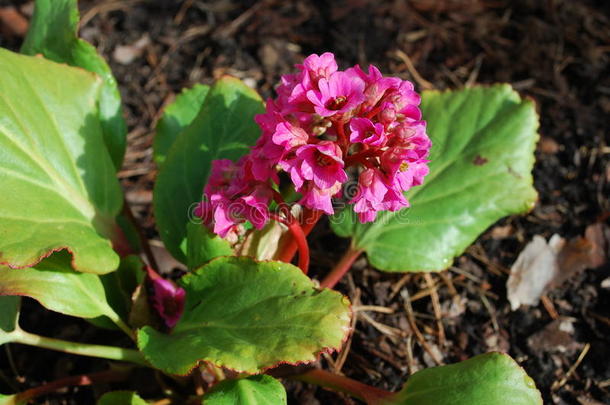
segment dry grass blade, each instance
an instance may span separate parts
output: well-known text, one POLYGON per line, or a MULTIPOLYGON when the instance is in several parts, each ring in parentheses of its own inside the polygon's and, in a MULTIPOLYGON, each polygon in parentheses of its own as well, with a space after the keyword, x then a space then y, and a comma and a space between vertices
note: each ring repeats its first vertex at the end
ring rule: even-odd
POLYGON ((590 343, 587 343, 580 354, 575 362, 570 368, 563 378, 554 382, 550 390, 554 391, 558 390, 566 384, 568 380, 583 360, 587 354, 591 347, 590 343))
POLYGON ((430 290, 431 299, 436 322, 438 330, 438 334, 439 344, 441 347, 445 345, 445 333, 443 324, 442 319, 442 315, 440 301, 437 290, 436 285, 430 273, 424 273, 424 278, 428 287, 430 290))
POLYGON ((411 328, 415 335, 419 343, 422 347, 430 356, 437 365, 444 365, 443 361, 437 355, 437 353, 432 350, 425 340, 422 334, 417 325, 412 307, 410 298, 408 290, 404 289, 401 291, 401 295, 404 301, 404 307, 407 315, 407 319, 411 328))

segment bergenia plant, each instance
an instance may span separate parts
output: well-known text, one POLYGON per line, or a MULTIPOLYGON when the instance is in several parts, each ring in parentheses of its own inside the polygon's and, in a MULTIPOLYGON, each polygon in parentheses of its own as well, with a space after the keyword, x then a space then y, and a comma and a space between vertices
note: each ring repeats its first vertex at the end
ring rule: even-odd
MULTIPOLYGON (((256 92, 234 77, 222 77, 211 86, 197 85, 181 93, 158 121, 153 155, 160 168, 154 189, 154 210, 158 232, 168 251, 189 269, 178 281, 168 277, 169 269, 159 267, 123 196, 116 175, 125 151, 126 131, 118 89, 109 67, 91 45, 76 37, 78 18, 76 0, 37 0, 31 27, 20 54, 0 49, 0 189, 6 190, 0 210, 0 344, 17 343, 125 363, 131 366, 67 378, 18 393, 0 395, 0 405, 26 404, 31 399, 66 386, 127 380, 134 368, 149 368, 168 384, 158 392, 176 403, 233 404, 286 404, 286 394, 280 379, 293 379, 342 392, 373 405, 505 405, 537 405, 543 402, 533 382, 512 358, 500 353, 483 354, 461 363, 423 370, 409 377, 400 392, 388 392, 323 369, 320 354, 341 351, 352 330, 354 316, 349 299, 333 289, 357 258, 364 253, 371 265, 382 271, 437 271, 445 269, 486 228, 501 217, 531 209, 536 197, 531 178, 537 122, 533 104, 520 98, 507 84, 419 94, 411 82, 383 75, 375 66, 339 69, 333 53, 311 54, 277 85, 276 97, 264 103, 256 92), (19 324, 20 296, 31 297, 51 311, 86 319, 97 327, 115 329, 127 337, 106 345, 61 340, 26 332, 19 324), (339 236, 351 238, 350 247, 332 269, 316 269, 322 281, 308 277, 310 255, 307 238, 316 223, 328 223, 339 236)), ((136 392, 116 391, 101 395, 98 404, 147 404, 136 392)))

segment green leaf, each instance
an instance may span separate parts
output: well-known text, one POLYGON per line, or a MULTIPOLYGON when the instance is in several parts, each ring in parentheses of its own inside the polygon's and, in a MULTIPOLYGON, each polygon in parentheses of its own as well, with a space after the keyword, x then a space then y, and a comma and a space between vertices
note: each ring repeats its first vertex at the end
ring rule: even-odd
POLYGON ((346 209, 332 220, 333 229, 341 236, 352 237, 353 247, 366 251, 372 265, 385 271, 439 271, 449 267, 453 258, 461 254, 487 227, 506 215, 525 212, 532 208, 537 196, 532 184, 532 172, 538 124, 534 103, 530 100, 522 100, 508 84, 446 92, 428 91, 423 94, 422 107, 423 115, 428 123, 428 132, 433 144, 430 157, 430 172, 422 186, 415 187, 406 194, 412 207, 395 212, 382 212, 374 223, 360 224, 351 209, 346 209))
POLYGON ((293 265, 279 262, 266 262, 258 263, 247 257, 222 257, 183 277, 180 284, 186 291, 185 313, 170 334, 163 334, 149 327, 138 330, 138 346, 145 356, 155 367, 172 374, 186 374, 202 360, 248 373, 256 373, 282 362, 293 363, 314 361, 319 353, 326 350, 340 347, 349 329, 350 311, 348 300, 335 291, 317 289, 309 278, 293 265))
POLYGON ((98 400, 97 405, 146 405, 147 403, 134 392, 130 391, 113 391, 105 394, 98 400))
POLYGON ((193 223, 187 223, 187 265, 190 270, 195 269, 215 258, 222 256, 231 256, 235 254, 231 247, 229 242, 212 233, 204 225, 193 223))
POLYGON ((171 146, 177 138, 180 133, 194 120, 200 110, 209 91, 210 87, 206 85, 197 84, 189 89, 185 89, 176 97, 175 101, 165 108, 163 115, 157 123, 153 146, 153 157, 156 163, 160 165, 164 162, 171 146))
POLYGON ((6 332, 12 332, 16 327, 19 315, 21 300, 21 298, 16 296, 0 296, 0 330, 6 332))
POLYGON ((409 377, 402 390, 389 400, 385 401, 382 405, 472 405, 476 404, 495 405, 542 405, 542 398, 533 381, 518 364, 507 355, 499 353, 489 353, 474 357, 468 360, 452 365, 431 368, 420 371, 409 377))
POLYGON ((100 85, 99 79, 91 73, 36 57, 22 56, 0 48, 0 190, 10 190, 3 200, 0 215, 0 263, 15 267, 32 266, 55 250, 68 249, 73 255, 73 266, 76 270, 97 273, 106 273, 117 269, 119 260, 109 241, 116 229, 114 219, 120 210, 122 202, 121 192, 111 160, 103 144, 96 102, 100 85))
POLYGON ((246 378, 222 381, 204 396, 202 404, 207 405, 287 405, 287 400, 286 391, 281 383, 272 377, 267 375, 257 375, 246 378))
MULTIPOLYGON (((121 263, 117 271, 101 276, 100 279, 103 285, 107 301, 109 305, 120 318, 124 320, 128 320, 132 304, 132 297, 137 287, 143 282, 145 274, 143 268, 144 264, 140 258, 132 255, 122 258, 121 263)), ((96 326, 109 329, 117 329, 116 324, 106 317, 102 317, 89 319, 89 321, 96 326)))
POLYGON ((64 251, 56 253, 40 262, 36 267, 21 269, 11 269, 4 267, 0 267, 0 295, 21 296, 28 296, 38 301, 47 309, 68 315, 85 318, 92 318, 102 316, 106 316, 113 320, 119 319, 118 315, 108 304, 105 291, 100 276, 93 274, 76 272, 70 268, 70 255, 64 251))
POLYGON ((116 169, 120 169, 126 147, 126 124, 122 114, 120 93, 115 79, 108 65, 92 45, 78 38, 77 34, 79 19, 77 0, 36 0, 34 13, 28 33, 21 49, 22 53, 30 55, 42 54, 46 58, 61 63, 83 68, 97 74, 102 78, 103 82, 99 96, 99 113, 101 120, 104 140, 116 169))
POLYGON ((235 78, 223 77, 211 88, 199 113, 189 126, 182 132, 171 147, 164 163, 160 169, 154 190, 154 211, 160 236, 169 252, 178 260, 186 262, 185 242, 187 234, 186 227, 195 204, 201 200, 203 188, 207 180, 212 160, 223 158, 236 159, 245 154, 258 138, 260 131, 253 119, 255 115, 264 111, 263 103, 257 93, 235 78))

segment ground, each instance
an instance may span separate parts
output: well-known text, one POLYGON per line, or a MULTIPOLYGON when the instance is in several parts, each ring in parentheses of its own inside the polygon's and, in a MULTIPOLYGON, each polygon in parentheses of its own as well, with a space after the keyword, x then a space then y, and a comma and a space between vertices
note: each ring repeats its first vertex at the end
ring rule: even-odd
MULTIPOLYGON (((458 361, 489 350, 507 351, 529 372, 549 404, 610 404, 610 290, 608 286, 610 264, 580 272, 549 292, 541 305, 511 311, 505 287, 510 266, 534 235, 560 235, 568 239, 583 236, 588 225, 607 224, 610 213, 610 150, 608 143, 610 104, 610 3, 600 0, 497 0, 415 0, 261 1, 81 0, 82 36, 94 44, 110 63, 120 86, 129 128, 129 145, 125 164, 119 174, 128 199, 151 237, 156 237, 151 209, 151 190, 157 170, 150 156, 155 123, 165 106, 183 88, 199 82, 210 83, 225 73, 240 77, 268 98, 279 78, 309 53, 334 52, 341 66, 376 64, 382 71, 413 81, 418 88, 459 88, 475 84, 508 82, 524 96, 535 99, 541 122, 534 177, 539 200, 531 214, 503 219, 480 237, 449 270, 440 274, 384 274, 373 269, 361 258, 338 288, 366 310, 359 311, 355 333, 342 354, 323 358, 324 366, 381 388, 397 390, 411 373, 421 368, 458 361), (573 325, 562 333, 556 325, 573 325), (413 322, 422 335, 414 333, 413 322)), ((103 369, 104 362, 11 345, 0 357, 0 391, 28 388, 66 375, 103 369)), ((100 334, 87 323, 47 313, 28 300, 23 324, 48 336, 103 342, 113 333, 100 334)), ((341 255, 348 242, 338 240, 322 222, 312 236, 314 274, 323 274, 341 255)), ((291 381, 287 383, 291 404, 350 403, 349 399, 291 381)), ((92 404, 91 388, 68 390, 38 402, 56 404, 92 404)), ((158 392, 144 374, 122 387, 141 389, 144 394, 158 392)), ((0 38, 0 46, 18 49, 21 37, 4 32, 0 38)), ((31 11, 31 2, 14 2, 26 18, 31 11)))

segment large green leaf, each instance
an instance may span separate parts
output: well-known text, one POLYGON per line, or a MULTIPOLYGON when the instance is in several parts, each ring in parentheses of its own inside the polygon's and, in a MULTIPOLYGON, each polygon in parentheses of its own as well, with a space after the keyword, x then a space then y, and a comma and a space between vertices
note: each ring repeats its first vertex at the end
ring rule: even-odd
POLYGON ((19 314, 21 299, 20 297, 12 296, 0 296, 0 331, 8 332, 12 332, 16 327, 19 314))
POLYGON ((19 296, 28 296, 38 301, 48 309, 68 315, 86 318, 92 318, 102 316, 106 316, 114 321, 118 320, 119 316, 108 304, 105 291, 99 275, 77 272, 70 268, 70 255, 65 252, 58 252, 38 263, 36 267, 21 269, 11 269, 4 267, 0 267, 0 295, 19 296))
POLYGON ((282 362, 293 363, 314 361, 319 352, 333 348, 339 348, 349 329, 350 317, 349 301, 338 293, 327 289, 318 290, 309 278, 297 268, 289 264, 278 262, 266 262, 258 263, 247 257, 222 257, 183 277, 180 283, 187 293, 184 314, 170 334, 161 333, 149 327, 145 327, 138 332, 138 345, 151 364, 169 373, 186 374, 201 361, 206 361, 240 371, 255 373, 282 362))
POLYGON ((113 391, 105 394, 98 400, 97 405, 146 405, 147 403, 134 392, 130 391, 113 391))
POLYGON ((162 116, 157 123, 153 146, 153 156, 156 163, 160 165, 165 161, 168 151, 178 136, 195 118, 200 110, 209 91, 210 87, 206 85, 197 84, 191 88, 185 89, 176 97, 174 102, 166 107, 162 116))
POLYGON ((169 252, 182 262, 186 262, 186 226, 195 203, 201 200, 203 188, 207 179, 212 160, 221 158, 236 159, 248 152, 249 148, 258 138, 260 131, 253 119, 254 115, 265 111, 262 102, 257 93, 235 78, 223 77, 211 88, 199 113, 189 126, 180 134, 171 147, 166 159, 159 172, 154 191, 154 211, 160 235, 169 252))
POLYGON ((34 13, 29 30, 20 52, 30 55, 42 54, 46 58, 58 62, 80 67, 98 74, 102 78, 103 83, 99 97, 99 112, 102 125, 104 140, 117 170, 121 167, 126 147, 126 124, 122 115, 120 95, 116 81, 108 65, 92 45, 78 38, 77 33, 79 18, 77 0, 36 0, 34 13))
POLYGON ((228 241, 214 234, 203 225, 195 223, 187 223, 187 265, 190 270, 200 267, 204 264, 217 257, 235 255, 228 241))
POLYGON ((287 405, 287 400, 286 391, 281 383, 272 377, 267 375, 257 375, 246 378, 230 380, 225 380, 218 384, 209 392, 203 397, 203 405, 287 405))
POLYGON ((381 403, 385 405, 520 405, 542 405, 542 398, 533 381, 518 364, 507 355, 499 353, 487 353, 456 364, 426 369, 416 373, 409 378, 401 391, 390 399, 381 403))
POLYGON ((390 271, 438 271, 449 267, 453 258, 459 255, 489 226, 503 216, 527 211, 532 208, 537 196, 532 184, 532 174, 538 122, 533 101, 521 99, 507 84, 446 92, 431 91, 423 93, 422 108, 423 114, 428 123, 428 132, 433 144, 430 157, 430 172, 423 185, 412 189, 406 194, 412 207, 395 212, 382 212, 374 223, 360 224, 351 209, 346 209, 332 220, 332 226, 337 234, 351 238, 354 248, 366 251, 370 262, 379 269, 390 271))
POLYGON ((112 237, 116 229, 114 218, 120 210, 122 202, 121 192, 111 160, 103 143, 96 102, 101 82, 94 74, 36 57, 24 56, 0 49, 0 170, 0 189, 6 191, 0 210, 0 262, 13 267, 31 266, 55 250, 68 249, 73 255, 73 266, 76 270, 97 273, 106 273, 116 269, 119 261, 108 238, 112 237))

